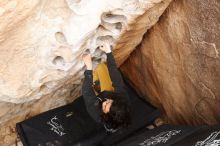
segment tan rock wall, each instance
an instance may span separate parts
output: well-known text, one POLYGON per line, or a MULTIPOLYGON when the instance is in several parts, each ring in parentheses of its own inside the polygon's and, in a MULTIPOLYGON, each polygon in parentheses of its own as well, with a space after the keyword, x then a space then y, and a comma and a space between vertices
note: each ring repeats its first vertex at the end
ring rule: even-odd
POLYGON ((220 123, 220 55, 220 0, 177 0, 172 2, 166 11, 161 17, 158 23, 146 33, 141 44, 131 55, 127 61, 123 64, 121 68, 124 74, 132 80, 134 85, 142 95, 149 96, 149 100, 155 105, 159 107, 168 118, 169 122, 179 124, 188 124, 192 125, 203 124, 215 124, 220 123))

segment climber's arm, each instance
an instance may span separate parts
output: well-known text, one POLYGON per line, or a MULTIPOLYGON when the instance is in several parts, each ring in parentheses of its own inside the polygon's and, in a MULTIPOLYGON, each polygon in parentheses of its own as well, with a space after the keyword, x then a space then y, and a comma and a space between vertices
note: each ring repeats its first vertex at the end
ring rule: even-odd
POLYGON ((114 88, 116 93, 117 92, 125 92, 125 87, 121 74, 118 69, 113 55, 112 56, 112 52, 108 53, 107 54, 107 64, 111 80, 112 80, 112 85, 114 88))
POLYGON ((122 92, 126 92, 125 87, 121 74, 118 69, 113 55, 111 51, 110 45, 109 44, 105 42, 103 46, 100 47, 100 49, 104 51, 106 53, 107 57, 107 66, 109 71, 110 77, 112 81, 112 86, 114 87, 114 91, 119 93, 122 92))
POLYGON ((98 106, 98 102, 99 102, 96 97, 95 93, 92 86, 92 80, 93 82, 92 75, 92 70, 86 70, 84 73, 85 77, 84 82, 82 88, 82 92, 85 104, 88 112, 93 119, 97 121, 100 121, 100 116, 99 118, 100 112, 100 108, 98 106))
POLYGON ((90 54, 85 54, 87 55, 83 56, 83 60, 86 65, 87 70, 84 73, 85 78, 83 84, 82 89, 82 93, 83 97, 87 110, 90 115, 95 121, 100 122, 100 110, 98 102, 99 102, 96 97, 95 93, 93 89, 93 78, 92 67, 92 63, 90 54))

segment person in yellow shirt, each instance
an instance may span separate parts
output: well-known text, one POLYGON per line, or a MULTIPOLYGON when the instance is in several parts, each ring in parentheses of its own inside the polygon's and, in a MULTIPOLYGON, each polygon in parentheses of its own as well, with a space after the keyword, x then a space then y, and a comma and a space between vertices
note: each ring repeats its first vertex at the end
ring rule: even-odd
POLYGON ((86 70, 84 73, 85 77, 84 82, 82 88, 82 92, 86 107, 88 112, 93 119, 98 122, 103 124, 104 128, 109 132, 115 132, 119 129, 123 127, 127 127, 130 122, 130 100, 124 83, 121 75, 116 65, 115 60, 112 54, 110 45, 105 42, 103 46, 100 47, 101 50, 105 52, 107 56, 107 60, 106 64, 104 63, 97 65, 96 69, 93 71, 91 55, 88 53, 83 55, 83 60, 86 66, 86 70), (99 91, 95 93, 93 88, 97 89, 98 85, 100 86, 99 91))

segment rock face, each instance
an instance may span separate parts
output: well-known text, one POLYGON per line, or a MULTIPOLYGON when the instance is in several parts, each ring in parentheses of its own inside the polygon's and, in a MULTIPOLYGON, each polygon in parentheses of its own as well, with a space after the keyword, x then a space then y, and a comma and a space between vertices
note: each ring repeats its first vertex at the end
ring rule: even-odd
POLYGON ((94 59, 94 65, 104 60, 106 56, 96 48, 105 40, 109 41, 114 47, 114 53, 119 64, 126 60, 129 55, 141 41, 144 33, 157 22, 159 18, 172 0, 110 0, 32 0, 28 1, 20 0, 5 0, 0 2, 0 97, 0 145, 6 146, 14 142, 15 135, 14 130, 15 123, 44 111, 70 102, 80 95, 81 83, 82 83, 84 67, 80 57, 86 49, 89 49, 94 59))
POLYGON ((169 122, 177 124, 188 124, 192 125, 203 124, 220 124, 220 40, 220 0, 178 0, 171 3, 166 11, 161 17, 158 23, 146 33, 141 44, 137 48, 131 55, 127 61, 123 64, 121 68, 124 74, 130 78, 138 91, 143 95, 150 97, 147 99, 159 107, 168 118, 169 122))
MULTIPOLYGON (((109 1, 105 0, 101 2, 96 0, 78 0, 80 1, 64 0, 45 1, 34 0, 26 2, 19 0, 10 0, 1 3, 0 22, 0 40, 1 60, 0 64, 1 68, 0 73, 0 100, 3 101, 17 103, 23 103, 34 99, 38 99, 56 90, 71 78, 73 82, 81 83, 79 76, 73 77, 77 74, 82 75, 83 65, 79 57, 88 47, 97 61, 103 57, 97 48, 103 40, 107 40, 114 46, 122 33, 133 29, 130 25, 134 23, 137 17, 142 15, 149 9, 153 7, 164 0, 151 0, 140 2, 136 0, 117 0, 109 1)), ((160 11, 156 12, 152 21, 156 21, 163 11, 163 7, 160 11)), ((137 45, 137 41, 133 43, 137 45)))

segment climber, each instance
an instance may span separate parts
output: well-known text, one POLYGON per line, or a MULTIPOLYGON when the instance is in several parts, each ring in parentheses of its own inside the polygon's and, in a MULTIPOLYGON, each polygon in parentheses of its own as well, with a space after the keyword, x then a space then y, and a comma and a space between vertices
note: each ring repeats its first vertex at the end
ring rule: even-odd
POLYGON ((93 65, 92 67, 92 62, 90 53, 83 54, 82 59, 86 66, 86 71, 84 72, 85 78, 82 88, 82 92, 83 96, 86 106, 88 112, 93 119, 98 122, 103 124, 106 131, 112 133, 116 132, 119 128, 127 128, 130 123, 130 102, 128 94, 126 91, 121 75, 117 68, 114 58, 111 51, 111 46, 106 42, 104 42, 103 46, 100 46, 99 49, 105 52, 107 56, 107 63, 102 63, 97 65, 96 70, 92 71, 93 65), (98 83, 100 83, 100 93, 95 92, 93 87, 97 87, 98 83))

